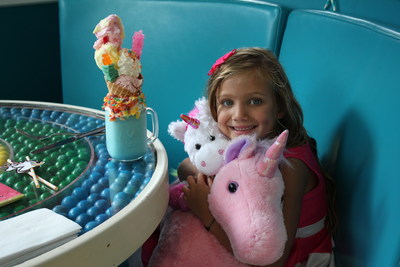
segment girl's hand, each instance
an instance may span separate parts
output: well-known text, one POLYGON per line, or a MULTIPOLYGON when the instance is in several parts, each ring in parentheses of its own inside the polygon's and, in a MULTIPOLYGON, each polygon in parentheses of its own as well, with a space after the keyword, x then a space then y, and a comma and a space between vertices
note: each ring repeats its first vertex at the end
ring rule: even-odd
POLYGON ((207 177, 203 174, 199 173, 195 179, 193 176, 188 176, 187 180, 188 186, 183 187, 184 199, 186 203, 194 215, 198 217, 202 221, 203 225, 208 226, 213 220, 213 216, 209 210, 208 201, 208 197, 212 183, 212 179, 207 177))

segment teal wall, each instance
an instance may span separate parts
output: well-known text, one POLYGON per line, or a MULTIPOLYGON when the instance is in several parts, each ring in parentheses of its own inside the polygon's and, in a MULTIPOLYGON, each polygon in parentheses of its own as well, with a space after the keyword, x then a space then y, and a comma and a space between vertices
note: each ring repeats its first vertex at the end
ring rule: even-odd
MULTIPOLYGON (((4 64, 0 68, 2 81, 0 99, 11 99, 62 102, 60 59, 60 53, 58 11, 58 3, 53 3, 5 7, 0 7, 1 34, 0 51, 2 52, 0 58, 4 64)), ((367 19, 395 28, 400 28, 400 0, 336 0, 340 13, 367 19)), ((278 4, 291 9, 322 9, 327 0, 271 0, 270 2, 278 4)))
POLYGON ((29 100, 56 102, 62 103, 59 38, 58 7, 57 1, 56 3, 45 4, 27 5, 0 7, 0 21, 2 26, 0 30, 0 60, 2 63, 0 69, 1 84, 0 99, 29 100))

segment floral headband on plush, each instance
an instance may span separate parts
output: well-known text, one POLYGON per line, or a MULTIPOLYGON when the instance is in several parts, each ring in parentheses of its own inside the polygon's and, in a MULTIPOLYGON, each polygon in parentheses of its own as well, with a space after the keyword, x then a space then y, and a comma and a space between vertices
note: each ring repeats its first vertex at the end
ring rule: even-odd
POLYGON ((218 59, 214 64, 208 73, 209 76, 213 74, 219 67, 221 65, 234 54, 236 53, 236 49, 233 49, 233 50, 229 52, 223 56, 218 59))

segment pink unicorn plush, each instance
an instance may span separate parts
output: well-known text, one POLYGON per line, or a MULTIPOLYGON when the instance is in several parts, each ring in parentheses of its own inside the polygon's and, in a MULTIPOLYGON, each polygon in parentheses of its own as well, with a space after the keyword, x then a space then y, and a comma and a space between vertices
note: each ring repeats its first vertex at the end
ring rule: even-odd
POLYGON ((211 213, 223 228, 229 238, 234 255, 230 254, 213 236, 192 213, 176 210, 169 214, 164 222, 159 242, 150 260, 149 266, 246 266, 246 264, 259 265, 271 264, 282 256, 287 237, 282 212, 281 203, 284 187, 283 179, 278 167, 287 141, 288 131, 284 131, 271 145, 265 141, 256 142, 254 138, 246 137, 240 137, 232 141, 225 151, 225 164, 216 175, 208 200, 211 213))

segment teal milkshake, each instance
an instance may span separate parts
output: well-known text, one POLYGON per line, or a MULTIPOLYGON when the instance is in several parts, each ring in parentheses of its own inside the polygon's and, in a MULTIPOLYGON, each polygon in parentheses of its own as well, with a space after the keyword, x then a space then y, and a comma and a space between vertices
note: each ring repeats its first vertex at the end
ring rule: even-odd
POLYGON ((158 121, 156 112, 152 109, 146 106, 145 97, 142 91, 142 87, 143 77, 141 73, 141 57, 144 39, 142 31, 135 32, 132 39, 132 49, 121 48, 124 36, 124 28, 121 20, 116 14, 111 14, 99 22, 96 26, 93 32, 97 39, 93 46, 96 51, 94 56, 97 66, 102 70, 108 89, 108 93, 104 99, 105 120, 106 134, 106 145, 110 156, 116 160, 125 161, 130 161, 139 159, 144 156, 148 147, 158 136, 158 121), (147 115, 151 115, 152 129, 152 133, 147 136, 147 115))
POLYGON ((106 144, 108 152, 113 159, 123 161, 130 161, 140 159, 146 153, 148 145, 149 145, 158 137, 158 121, 156 112, 152 109, 148 107, 143 107, 138 116, 130 116, 124 119, 120 119, 110 120, 110 110, 106 108, 105 111, 106 119, 105 123, 106 129, 106 144), (146 116, 147 114, 151 115, 153 127, 152 134, 147 138, 147 120, 146 116))

